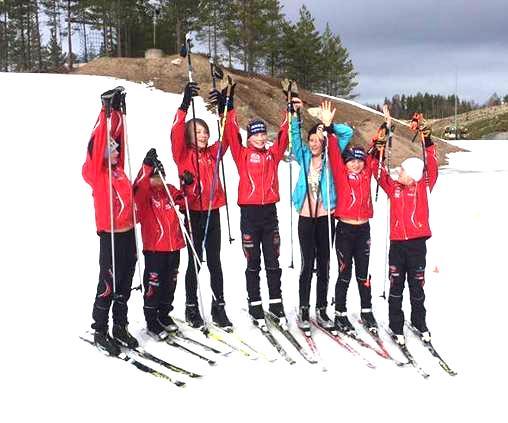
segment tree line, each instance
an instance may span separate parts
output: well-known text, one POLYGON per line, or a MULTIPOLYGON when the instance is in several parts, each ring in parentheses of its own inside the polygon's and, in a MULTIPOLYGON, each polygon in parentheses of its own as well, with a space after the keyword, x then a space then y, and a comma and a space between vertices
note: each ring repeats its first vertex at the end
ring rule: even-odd
POLYGON ((86 62, 97 56, 124 57, 143 57, 145 50, 152 47, 160 48, 167 54, 176 54, 180 49, 188 31, 192 31, 196 36, 195 44, 218 61, 247 72, 294 79, 307 89, 345 98, 353 98, 357 75, 347 49, 343 45, 339 35, 333 33, 328 24, 322 34, 317 30, 314 19, 306 6, 300 7, 298 21, 293 23, 286 19, 279 0, 76 0, 0 0, 0 70, 5 71, 32 72, 56 72, 71 68, 77 62, 86 62), (63 44, 67 53, 63 53, 63 44))
MULTIPOLYGON (((462 100, 454 95, 445 96, 438 94, 431 94, 426 92, 413 95, 394 95, 391 99, 385 98, 384 103, 389 105, 392 117, 402 119, 411 119, 415 111, 421 112, 426 118, 435 119, 440 119, 455 114, 455 105, 457 102, 457 113, 464 113, 478 108, 479 106, 476 102, 472 101, 462 100)), ((379 105, 371 105, 369 106, 381 112, 383 107, 379 105)))

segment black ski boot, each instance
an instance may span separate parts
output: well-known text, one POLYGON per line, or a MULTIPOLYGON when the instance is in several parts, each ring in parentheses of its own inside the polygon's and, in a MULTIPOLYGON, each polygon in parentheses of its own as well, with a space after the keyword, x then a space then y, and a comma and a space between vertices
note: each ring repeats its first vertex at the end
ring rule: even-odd
POLYGON ((232 330, 233 326, 226 313, 225 308, 225 302, 212 302, 211 313, 213 322, 221 328, 225 329, 232 330))
POLYGON ((416 330, 419 336, 423 342, 427 343, 431 342, 431 336, 430 331, 429 331, 425 322, 419 322, 419 324, 415 324, 415 322, 412 322, 412 325, 416 330))
POLYGON ((128 348, 133 349, 138 348, 139 344, 136 338, 131 335, 128 330, 127 325, 120 325, 114 324, 112 331, 113 338, 120 344, 128 348))
POLYGON ((204 326, 204 322, 200 314, 198 305, 196 304, 186 304, 185 315, 185 319, 188 324, 192 327, 195 328, 200 328, 204 326))
POLYGON ((111 356, 118 356, 121 352, 121 350, 117 343, 111 338, 107 331, 103 332, 104 331, 94 331, 94 342, 95 346, 101 350, 107 352, 111 356))
POLYGON ((265 318, 264 313, 262 302, 260 299, 259 301, 255 301, 251 302, 248 303, 249 313, 253 322, 254 325, 259 327, 266 326, 265 318))
POLYGON ((310 321, 309 310, 309 306, 300 306, 297 318, 297 324, 300 329, 306 333, 310 333, 311 328, 310 321))
POLYGON ((362 309, 360 317, 363 324, 369 331, 374 333, 378 331, 378 325, 373 314, 371 309, 362 309))
POLYGON ((335 325, 333 321, 331 320, 327 314, 326 310, 326 306, 322 306, 324 307, 316 307, 315 313, 316 315, 316 321, 319 326, 328 331, 334 330, 335 325))
POLYGON ((155 321, 151 321, 147 322, 147 331, 148 335, 152 337, 153 339, 157 341, 161 341, 167 338, 168 334, 164 328, 158 320, 153 320, 155 321))
POLYGON ((158 319, 160 324, 163 328, 165 330, 170 333, 174 333, 178 331, 178 327, 170 315, 162 316, 161 314, 158 319))
POLYGON ((356 332, 355 331, 354 326, 352 325, 347 316, 347 312, 342 312, 336 311, 335 314, 335 327, 337 331, 347 334, 356 332))
POLYGON ((277 323, 282 324, 286 324, 287 326, 287 322, 283 306, 282 299, 271 299, 270 302, 269 307, 269 311, 274 317, 274 319, 277 323))

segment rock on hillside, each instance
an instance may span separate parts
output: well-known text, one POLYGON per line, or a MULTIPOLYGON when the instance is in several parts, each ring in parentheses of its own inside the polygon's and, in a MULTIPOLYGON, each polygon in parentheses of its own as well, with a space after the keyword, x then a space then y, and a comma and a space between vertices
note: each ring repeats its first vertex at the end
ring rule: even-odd
MULTIPOLYGON (((187 63, 185 59, 178 65, 173 62, 180 57, 175 55, 170 57, 149 59, 135 58, 99 58, 77 69, 76 73, 82 74, 112 76, 138 82, 152 82, 156 88, 169 92, 181 92, 187 81, 187 63)), ((280 87, 280 80, 264 76, 253 76, 237 70, 225 69, 233 78, 237 84, 235 92, 235 108, 238 114, 240 126, 244 127, 250 118, 259 117, 266 121, 272 134, 276 133, 286 106, 280 87)), ((336 121, 350 123, 356 128, 353 143, 365 145, 375 133, 378 127, 383 122, 383 117, 375 111, 354 103, 334 99, 333 101, 337 109, 336 121)), ((405 124, 398 123, 393 139, 392 162, 395 166, 408 156, 421 154, 419 142, 411 143, 413 134, 405 124)), ((193 55, 193 77, 200 85, 202 95, 206 97, 211 87, 210 70, 208 60, 204 55, 193 55)), ((300 95, 307 108, 318 107, 324 97, 305 90, 300 90, 300 95)), ((441 163, 444 163, 445 153, 460 150, 440 140, 436 140, 441 163)), ((303 115, 304 121, 304 130, 307 130, 318 121, 305 111, 303 115)))

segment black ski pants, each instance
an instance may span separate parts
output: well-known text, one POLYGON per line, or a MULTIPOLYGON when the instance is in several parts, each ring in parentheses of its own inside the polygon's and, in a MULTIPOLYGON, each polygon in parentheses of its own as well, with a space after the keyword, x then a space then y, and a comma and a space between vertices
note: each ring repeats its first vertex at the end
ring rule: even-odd
MULTIPOLYGON (((221 236, 220 213, 218 208, 211 211, 205 244, 206 256, 206 262, 210 275, 210 283, 213 295, 214 301, 219 302, 224 302, 223 281, 223 275, 220 256, 221 246, 221 236)), ((192 231, 192 235, 194 242, 194 247, 201 262, 203 258, 202 246, 205 233, 207 215, 208 211, 194 211, 190 210, 190 216, 192 231)), ((185 277, 186 299, 187 304, 198 305, 197 290, 197 278, 194 260, 194 255, 189 245, 188 247, 188 256, 189 258, 185 277)), ((186 220, 186 227, 189 227, 187 219, 186 220)))
MULTIPOLYGON (((298 223, 298 231, 301 255, 301 268, 299 280, 299 294, 300 306, 309 306, 310 299, 311 283, 314 270, 314 263, 316 262, 317 275, 316 294, 316 307, 326 307, 329 281, 330 255, 328 227, 328 216, 316 217, 318 218, 300 216, 298 223)), ((335 229, 334 218, 331 222, 332 239, 335 229)))
POLYGON ((262 249, 270 299, 281 299, 281 270, 279 265, 280 245, 280 239, 277 212, 275 204, 268 205, 255 205, 241 206, 241 222, 242 246, 247 262, 247 267, 245 272, 248 297, 249 302, 261 300, 260 287, 261 253, 262 249))
POLYGON ((173 302, 177 281, 178 269, 180 261, 180 251, 164 252, 144 251, 145 261, 145 265, 143 281, 144 287, 144 314, 147 323, 155 322, 159 317, 166 317, 173 309, 173 302))
POLYGON ((389 326, 392 331, 397 334, 403 334, 404 318, 404 314, 402 309, 403 293, 406 277, 408 282, 411 307, 411 321, 414 326, 423 331, 427 330, 426 323, 426 310, 424 306, 425 295, 424 290, 426 258, 426 238, 420 238, 403 241, 391 241, 389 255, 389 276, 390 282, 389 305, 389 326))
POLYGON ((338 261, 339 273, 335 288, 335 307, 336 311, 343 312, 347 311, 346 305, 347 293, 352 274, 353 261, 354 262, 355 272, 360 297, 361 309, 371 308, 371 292, 370 281, 368 277, 368 273, 370 250, 370 226, 368 222, 358 225, 349 224, 338 220, 336 228, 336 237, 335 244, 338 261))
POLYGON ((128 311, 127 302, 130 297, 131 286, 137 258, 134 229, 125 232, 113 233, 115 254, 115 281, 113 281, 112 255, 111 240, 111 233, 107 232, 99 232, 100 242, 99 264, 100 266, 99 278, 92 316, 93 320, 92 328, 98 331, 107 331, 109 318, 109 310, 112 304, 113 323, 120 325, 128 325, 127 313, 128 311))

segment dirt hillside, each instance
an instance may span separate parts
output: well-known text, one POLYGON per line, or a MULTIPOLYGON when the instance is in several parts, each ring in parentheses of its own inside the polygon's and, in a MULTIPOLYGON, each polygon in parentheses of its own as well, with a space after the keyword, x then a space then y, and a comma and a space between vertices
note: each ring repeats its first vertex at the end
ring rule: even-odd
MULTIPOLYGON (((181 93, 187 81, 187 64, 185 60, 177 66, 171 62, 179 57, 175 55, 157 59, 125 58, 99 58, 79 68, 75 73, 94 75, 112 76, 138 82, 152 81, 155 87, 168 92, 181 93)), ((230 73, 237 84, 235 92, 235 105, 239 118, 239 123, 244 127, 250 118, 259 117, 267 122, 270 132, 276 133, 282 114, 285 109, 285 100, 282 94, 279 80, 263 76, 250 76, 238 70, 225 69, 225 73, 230 73)), ((348 122, 356 128, 353 143, 365 145, 370 139, 383 120, 382 116, 347 103, 336 101, 335 105, 337 109, 336 122, 348 122)), ((393 139, 392 162, 395 166, 408 156, 422 154, 419 142, 411 143, 414 134, 404 124, 397 124, 393 139)), ((206 57, 199 55, 193 55, 193 77, 200 84, 202 96, 206 96, 211 87, 210 68, 206 57)), ((300 90, 300 95, 307 108, 319 106, 323 98, 305 90, 300 90)), ((460 150, 436 138, 441 164, 445 163, 445 153, 460 150)), ((318 121, 305 111, 304 116, 304 130, 307 130, 318 121)))

